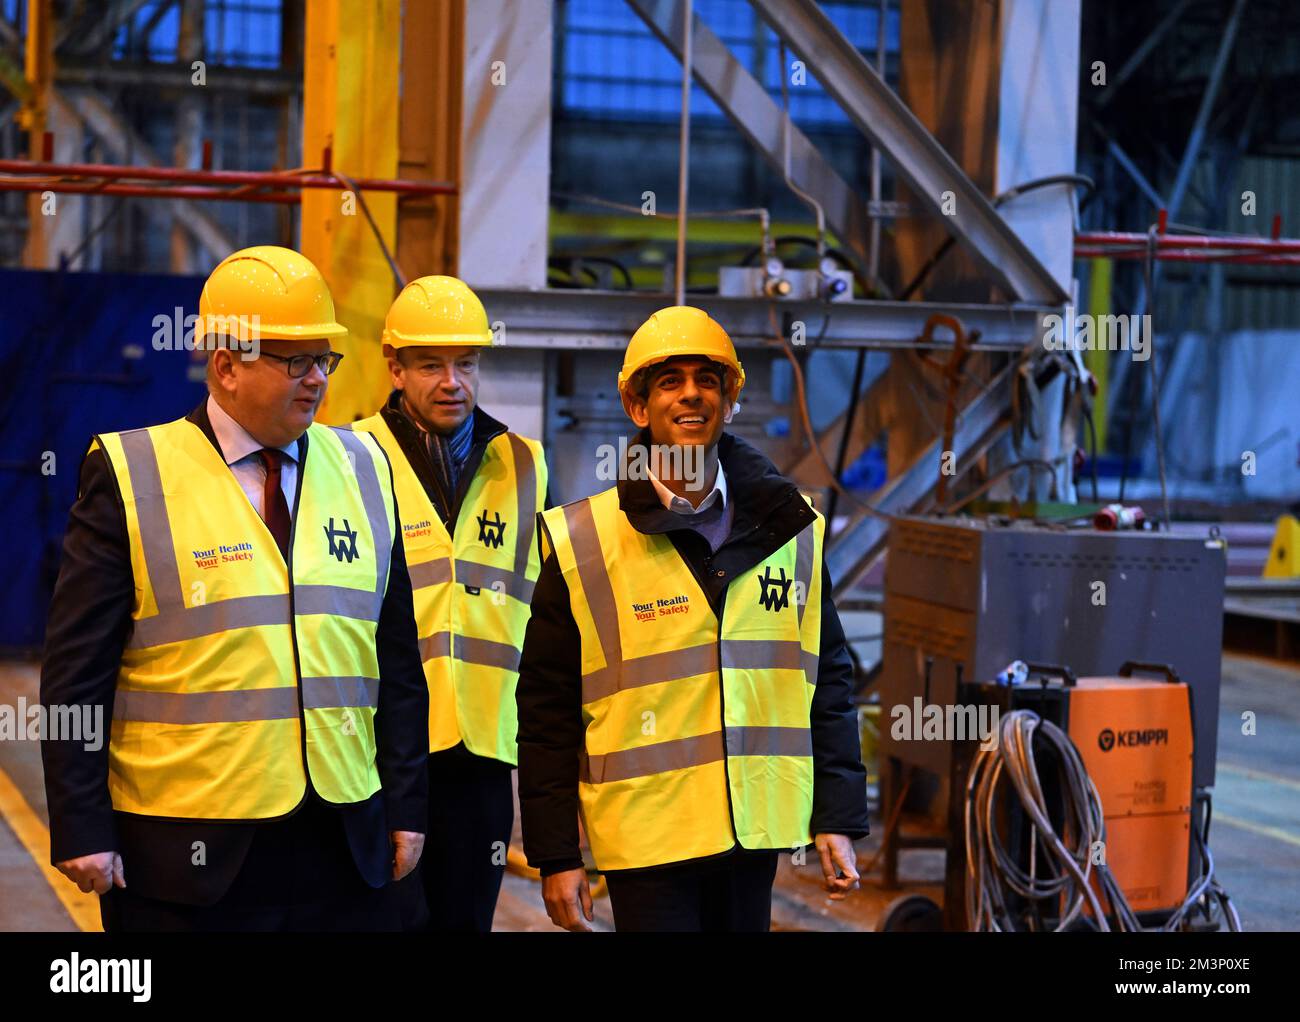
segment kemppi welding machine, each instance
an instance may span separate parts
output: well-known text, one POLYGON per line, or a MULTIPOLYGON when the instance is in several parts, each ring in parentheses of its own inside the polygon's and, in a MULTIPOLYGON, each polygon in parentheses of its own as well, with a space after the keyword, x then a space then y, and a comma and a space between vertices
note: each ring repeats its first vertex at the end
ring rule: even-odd
POLYGON ((1215 879, 1208 845, 1209 791, 1201 791, 1205 813, 1194 814, 1192 692, 1170 665, 1128 662, 1113 676, 1077 678, 1067 666, 1023 664, 1020 676, 962 686, 965 701, 997 707, 997 743, 967 743, 954 753, 951 779, 957 813, 949 848, 947 893, 949 926, 954 922, 952 899, 964 909, 964 928, 985 930, 1152 929, 1240 929, 1239 920, 1227 894, 1215 879), (1193 819, 1204 819, 1201 833, 1193 833, 1193 819))

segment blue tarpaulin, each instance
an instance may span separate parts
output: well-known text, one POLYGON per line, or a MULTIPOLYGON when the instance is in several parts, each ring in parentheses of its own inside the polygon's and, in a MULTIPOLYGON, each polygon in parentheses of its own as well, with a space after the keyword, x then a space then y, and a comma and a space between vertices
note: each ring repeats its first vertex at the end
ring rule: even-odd
POLYGON ((0 530, 5 548, 5 586, 0 587, 0 650, 14 652, 40 649, 69 509, 76 497, 80 464, 93 434, 155 424, 185 415, 205 395, 201 364, 170 325, 196 313, 203 277, 0 270, 0 417, 3 439, 0 449, 0 530))

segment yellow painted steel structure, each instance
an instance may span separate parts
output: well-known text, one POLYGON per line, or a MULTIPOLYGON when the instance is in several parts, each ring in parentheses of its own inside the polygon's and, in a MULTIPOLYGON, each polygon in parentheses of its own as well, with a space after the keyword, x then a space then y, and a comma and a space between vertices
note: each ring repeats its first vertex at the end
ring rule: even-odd
MULTIPOLYGON (((402 8, 401 0, 315 0, 307 5, 304 78, 303 149, 305 166, 317 166, 326 147, 332 151, 332 169, 351 177, 397 178, 400 62, 396 58, 395 41, 401 38, 402 8)), ((330 424, 344 424, 375 412, 389 391, 389 378, 380 345, 384 316, 397 291, 397 282, 364 215, 358 195, 321 189, 305 189, 302 201, 301 251, 320 268, 331 288, 339 319, 351 332, 334 346, 346 356, 332 380, 319 419, 330 424)), ((391 252, 396 249, 397 195, 373 192, 365 196, 367 205, 391 252)))
MULTIPOLYGON (((1096 433, 1096 456, 1100 456, 1106 449, 1106 424, 1107 420, 1109 352, 1100 347, 1084 352, 1084 364, 1096 381, 1097 389, 1093 402, 1093 417, 1096 433)), ((1111 292, 1113 269, 1113 261, 1109 259, 1096 259, 1091 262, 1088 301, 1088 312, 1095 317, 1111 314, 1111 292)))
MULTIPOLYGON (((52 0, 28 0, 27 9, 28 28, 26 34, 22 104, 17 117, 19 125, 29 136, 30 157, 37 160, 44 159, 44 134, 46 130, 54 66, 53 55, 55 26, 53 16, 52 0)), ((22 265, 31 268, 42 268, 47 264, 50 223, 42 209, 44 201, 41 193, 32 193, 27 198, 29 230, 22 265)))

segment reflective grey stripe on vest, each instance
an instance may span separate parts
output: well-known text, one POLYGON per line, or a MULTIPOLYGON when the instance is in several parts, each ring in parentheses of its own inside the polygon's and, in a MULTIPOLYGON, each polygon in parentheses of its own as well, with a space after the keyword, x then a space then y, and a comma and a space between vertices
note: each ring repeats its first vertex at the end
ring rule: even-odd
POLYGON ((480 564, 469 560, 457 559, 455 563, 456 584, 462 584, 482 589, 496 590, 499 583, 499 591, 509 595, 525 603, 530 603, 535 582, 530 581, 520 572, 480 564))
POLYGON ((579 777, 583 783, 598 784, 624 780, 721 761, 725 755, 721 731, 713 733, 668 741, 606 754, 589 755, 584 751, 580 753, 579 777))
MULTIPOLYGON (((801 598, 797 604, 797 618, 802 632, 803 619, 811 596, 814 546, 815 538, 813 521, 796 535, 796 560, 795 579, 801 598)), ((815 686, 817 680, 819 660, 819 655, 800 650, 800 654, 806 682, 815 686)))
POLYGON ((420 640, 420 654, 423 662, 440 657, 452 657, 463 662, 518 672, 521 650, 509 644, 486 639, 464 636, 453 636, 449 631, 442 631, 420 640))
POLYGON ((787 669, 800 670, 803 666, 801 657, 802 649, 797 640, 757 640, 723 639, 721 661, 724 668, 751 670, 787 669))
POLYGON ((622 690, 716 672, 719 666, 718 649, 714 642, 692 647, 668 650, 615 663, 584 675, 582 679, 582 703, 587 704, 622 690))
POLYGON ((259 721, 298 718, 298 690, 294 687, 272 688, 228 691, 179 693, 116 689, 113 713, 114 720, 173 724, 193 724, 259 721))
POLYGON ((442 631, 419 640, 419 646, 422 663, 436 658, 451 656, 451 632, 442 631))
MULTIPOLYGON (((370 523, 375 551, 375 592, 380 598, 380 603, 386 590, 390 558, 388 554, 394 545, 374 459, 363 437, 351 430, 334 428, 333 432, 339 439, 351 457, 363 502, 370 523)), ((377 612, 373 620, 379 620, 377 612)))
POLYGON ((160 617, 185 610, 168 509, 161 485, 160 472, 152 437, 148 430, 141 429, 120 434, 120 439, 135 502, 140 536, 150 586, 155 596, 160 617))
POLYGON ((797 619, 801 626, 808 601, 811 597, 811 580, 813 561, 813 549, 814 541, 813 530, 816 522, 810 524, 796 535, 796 556, 795 577, 797 592, 802 596, 797 602, 797 619))
MULTIPOLYGON (((525 582, 534 534, 537 505, 537 472, 532 452, 523 439, 513 433, 507 433, 515 466, 518 525, 516 541, 514 575, 525 582)), ((522 596, 510 590, 511 594, 526 602, 531 600, 532 583, 527 583, 528 597, 522 596)), ((461 567, 457 564, 458 575, 461 567)))
POLYGON ((749 670, 783 669, 802 670, 808 682, 815 685, 819 660, 818 655, 803 649, 800 640, 753 640, 723 639, 722 644, 722 667, 727 668, 749 670))
POLYGON ((327 585, 301 585, 294 588, 294 612, 299 615, 331 615, 367 621, 378 622, 384 597, 384 593, 327 585))
POLYGON ((617 610, 606 563, 594 521, 590 498, 562 507, 579 578, 587 607, 592 617, 606 667, 591 675, 584 676, 582 702, 586 703, 618 689, 618 670, 622 661, 621 640, 617 610), (592 695, 588 694, 588 679, 597 675, 602 679, 599 683, 593 682, 592 695))
POLYGON ((448 583, 451 579, 451 558, 442 557, 429 561, 407 565, 413 590, 448 583))
POLYGON ((726 727, 726 747, 728 756, 789 756, 812 757, 812 741, 810 728, 755 726, 726 727))
POLYGON ((626 780, 720 761, 725 756, 787 756, 812 757, 811 731, 807 728, 738 726, 727 728, 725 734, 718 732, 667 741, 606 754, 594 755, 580 754, 580 781, 595 784, 626 780))
POLYGON ((346 707, 378 707, 379 679, 360 677, 318 677, 302 677, 302 701, 304 710, 346 707))
POLYGON ((237 597, 208 604, 200 604, 135 620, 127 648, 138 649, 193 639, 242 628, 289 624, 289 597, 285 595, 237 597))

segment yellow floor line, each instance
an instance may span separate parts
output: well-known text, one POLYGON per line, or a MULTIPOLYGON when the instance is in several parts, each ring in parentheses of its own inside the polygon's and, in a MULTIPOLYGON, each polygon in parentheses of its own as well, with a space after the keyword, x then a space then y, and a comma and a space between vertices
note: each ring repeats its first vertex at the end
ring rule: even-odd
POLYGON ((1256 769, 1243 767, 1221 761, 1217 768, 1227 772, 1252 779, 1264 780, 1300 791, 1300 782, 1287 777, 1256 769))
POLYGON ((49 863, 50 841, 48 829, 28 804, 22 794, 6 773, 0 768, 0 813, 41 871, 52 890, 79 929, 83 931, 102 931, 98 897, 93 894, 85 894, 49 863))
POLYGON ((1300 837, 1284 829, 1254 823, 1225 814, 1217 809, 1213 811, 1212 822, 1216 824, 1221 822, 1257 834, 1270 837, 1300 847, 1300 837))

